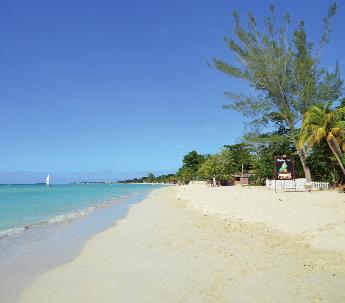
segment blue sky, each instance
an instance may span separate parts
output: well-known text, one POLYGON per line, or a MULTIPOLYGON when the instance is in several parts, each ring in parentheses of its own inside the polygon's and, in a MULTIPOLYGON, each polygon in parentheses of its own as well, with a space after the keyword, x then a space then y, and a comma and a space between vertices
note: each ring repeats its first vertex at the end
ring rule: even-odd
MULTIPOLYGON (((275 4, 278 14, 289 12, 294 20, 305 19, 308 32, 317 39, 322 29, 321 19, 326 13, 329 1, 320 0, 316 1, 280 1, 220 0, 216 1, 182 0, 167 1, 161 0, 72 1, 2 0, 0 6, 0 133, 0 183, 15 182, 36 182, 42 180, 49 171, 57 183, 83 179, 113 179, 143 175, 151 171, 157 173, 174 172, 180 165, 182 156, 193 149, 203 153, 215 153, 222 145, 238 142, 243 132, 244 119, 237 113, 222 110, 222 105, 227 102, 222 91, 246 89, 244 85, 219 73, 207 65, 215 56, 229 61, 233 60, 222 39, 223 35, 231 35, 233 22, 230 11, 237 9, 242 16, 250 9, 259 19, 266 14, 270 3, 275 4)), ((338 58, 343 74, 345 67, 345 48, 343 35, 345 6, 340 2, 330 43, 323 53, 323 66, 333 67, 338 58)))

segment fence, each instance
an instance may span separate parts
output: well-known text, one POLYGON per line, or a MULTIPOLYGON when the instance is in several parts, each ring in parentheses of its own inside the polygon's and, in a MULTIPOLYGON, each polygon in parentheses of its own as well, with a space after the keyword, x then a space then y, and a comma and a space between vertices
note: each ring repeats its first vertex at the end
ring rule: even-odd
POLYGON ((199 181, 193 180, 188 183, 191 185, 205 185, 208 183, 205 181, 199 181))
POLYGON ((315 190, 328 190, 329 188, 329 183, 327 182, 312 182, 312 189, 315 190))
POLYGON ((309 187, 310 190, 328 190, 329 188, 329 183, 327 182, 314 182, 308 183, 306 179, 304 178, 299 178, 301 179, 291 180, 272 180, 266 179, 266 187, 269 189, 288 190, 306 191, 309 187))
POLYGON ((275 189, 290 190, 305 191, 306 189, 305 185, 307 182, 308 181, 304 178, 299 178, 301 179, 291 180, 272 180, 266 179, 266 187, 270 189, 275 189))

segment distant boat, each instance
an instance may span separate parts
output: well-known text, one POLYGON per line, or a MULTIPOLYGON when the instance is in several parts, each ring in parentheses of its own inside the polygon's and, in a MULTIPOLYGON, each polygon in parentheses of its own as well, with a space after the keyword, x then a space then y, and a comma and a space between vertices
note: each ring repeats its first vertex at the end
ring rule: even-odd
POLYGON ((48 174, 46 178, 46 180, 45 184, 48 186, 50 186, 50 175, 48 174))

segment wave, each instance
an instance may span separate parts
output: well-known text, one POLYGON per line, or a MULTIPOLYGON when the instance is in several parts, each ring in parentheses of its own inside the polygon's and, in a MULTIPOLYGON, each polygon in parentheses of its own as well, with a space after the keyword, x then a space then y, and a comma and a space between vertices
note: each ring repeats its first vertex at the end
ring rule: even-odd
POLYGON ((46 220, 37 222, 23 226, 20 226, 4 230, 0 230, 0 239, 10 236, 12 236, 27 230, 33 227, 48 224, 56 224, 61 223, 68 222, 74 219, 88 215, 95 211, 97 209, 107 207, 112 205, 118 202, 119 198, 122 199, 129 196, 124 195, 104 202, 95 206, 91 206, 87 208, 66 214, 62 214, 57 216, 52 217, 46 220))
POLYGON ((23 227, 16 227, 0 231, 0 239, 4 237, 5 237, 17 234, 20 232, 24 231, 25 230, 29 228, 26 226, 23 227))
POLYGON ((94 207, 90 207, 86 209, 79 211, 70 213, 66 215, 59 215, 48 220, 48 222, 49 224, 61 222, 66 220, 69 219, 75 218, 87 215, 91 213, 96 209, 99 207, 95 206, 94 207))

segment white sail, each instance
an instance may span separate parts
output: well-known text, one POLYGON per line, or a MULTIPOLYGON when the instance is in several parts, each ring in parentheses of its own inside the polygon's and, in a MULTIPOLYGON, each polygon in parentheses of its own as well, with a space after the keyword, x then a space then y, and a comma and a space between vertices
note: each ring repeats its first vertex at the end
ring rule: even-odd
POLYGON ((50 176, 48 173, 46 180, 46 185, 50 185, 50 176))

